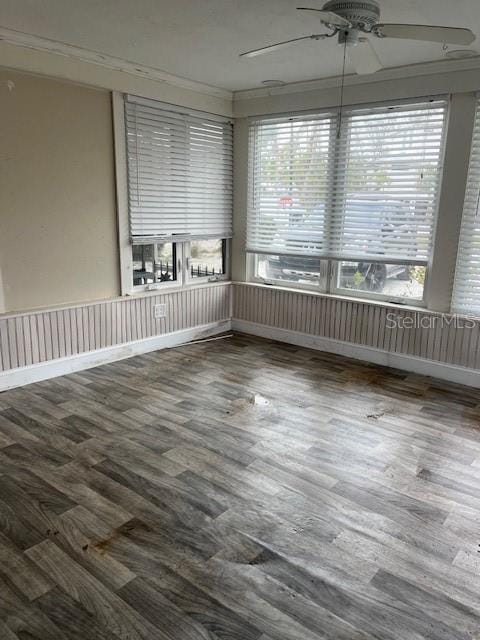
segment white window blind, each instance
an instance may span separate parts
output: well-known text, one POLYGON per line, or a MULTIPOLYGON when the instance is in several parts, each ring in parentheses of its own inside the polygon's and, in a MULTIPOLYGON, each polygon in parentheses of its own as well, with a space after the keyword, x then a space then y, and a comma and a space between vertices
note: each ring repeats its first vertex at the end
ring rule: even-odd
POLYGON ((458 250, 456 272, 452 305, 453 311, 460 313, 468 313, 480 316, 480 97, 477 104, 473 138, 461 228, 458 250))
POLYGON ((155 240, 172 241, 231 237, 232 231, 232 123, 226 119, 197 112, 184 112, 155 101, 127 96, 125 102, 130 230, 132 241, 138 243, 155 240))
POLYGON ((398 105, 385 105, 344 110, 338 132, 339 114, 331 114, 279 120, 252 121, 250 152, 250 190, 247 247, 250 252, 317 256, 340 260, 371 260, 396 263, 426 264, 430 253, 437 206, 437 197, 442 168, 444 131, 447 104, 445 99, 398 105))
POLYGON ((318 116, 298 117, 286 119, 261 121, 253 124, 250 129, 249 202, 247 221, 247 250, 262 253, 323 255, 328 249, 326 234, 325 216, 331 189, 333 165, 333 138, 335 134, 335 117, 331 114, 319 114, 318 116))

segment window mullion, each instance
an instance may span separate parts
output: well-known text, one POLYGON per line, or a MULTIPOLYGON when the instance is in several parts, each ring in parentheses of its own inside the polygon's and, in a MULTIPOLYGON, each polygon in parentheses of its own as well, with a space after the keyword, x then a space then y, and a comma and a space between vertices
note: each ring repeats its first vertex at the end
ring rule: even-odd
MULTIPOLYGON (((338 229, 339 219, 338 213, 340 208, 344 209, 344 205, 346 194, 346 184, 345 163, 341 161, 342 155, 342 148, 348 144, 350 115, 343 113, 340 125, 332 127, 332 160, 333 164, 331 174, 330 196, 328 200, 325 235, 326 239, 326 255, 331 256, 336 254, 337 250, 335 237, 339 238, 340 230, 338 229)), ((328 271, 329 275, 328 290, 330 291, 336 287, 336 283, 332 281, 337 278, 337 262, 329 258, 330 265, 328 271)), ((337 125, 340 115, 340 111, 336 113, 335 125, 337 125)))

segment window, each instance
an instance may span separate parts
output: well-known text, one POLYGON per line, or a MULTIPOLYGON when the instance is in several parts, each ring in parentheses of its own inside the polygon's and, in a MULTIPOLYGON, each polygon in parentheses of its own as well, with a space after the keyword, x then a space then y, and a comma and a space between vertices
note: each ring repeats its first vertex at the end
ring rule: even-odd
POLYGON ((155 288, 221 278, 227 275, 227 240, 232 234, 232 123, 224 118, 199 112, 193 112, 154 101, 125 95, 123 116, 125 124, 129 226, 129 248, 131 260, 131 285, 135 288, 155 288))
POLYGON ((164 243, 166 244, 133 245, 132 249, 133 259, 133 282, 135 286, 163 282, 173 282, 177 280, 176 256, 176 245, 172 243, 164 243))
POLYGON ((256 279, 279 284, 290 284, 291 286, 303 288, 325 288, 325 279, 327 275, 326 269, 328 265, 327 261, 322 261, 318 258, 314 258, 303 256, 277 255, 267 254, 269 255, 256 255, 255 260, 254 275, 256 279))
POLYGON ((226 274, 226 240, 197 240, 190 243, 190 255, 188 261, 188 269, 190 278, 195 279, 203 278, 207 277, 212 278, 219 277, 226 274))
POLYGON ((480 316, 480 97, 477 104, 474 130, 465 198, 458 250, 456 271, 452 304, 452 308, 454 312, 480 316))
POLYGON ((346 295, 353 293, 351 292, 367 295, 375 294, 383 296, 393 301, 407 299, 423 301, 424 293, 424 286, 426 274, 426 267, 421 265, 389 264, 381 262, 370 263, 364 262, 347 262, 343 261, 338 263, 336 275, 336 281, 333 289, 346 295))
POLYGON ((442 99, 412 103, 345 109, 341 115, 335 111, 291 117, 253 120, 250 127, 249 204, 247 227, 247 251, 255 254, 253 276, 265 280, 296 282, 329 291, 399 300, 422 301, 426 270, 431 253, 443 156, 444 133, 447 103, 442 99), (321 278, 320 262, 329 264, 330 278, 321 278))

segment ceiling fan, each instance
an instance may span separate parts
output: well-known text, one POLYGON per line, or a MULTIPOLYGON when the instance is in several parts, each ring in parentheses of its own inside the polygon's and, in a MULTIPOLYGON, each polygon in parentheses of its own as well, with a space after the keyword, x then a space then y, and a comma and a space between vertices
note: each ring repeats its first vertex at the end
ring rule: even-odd
POLYGON ((347 48, 355 47, 355 54, 349 58, 357 74, 369 74, 377 71, 383 67, 370 41, 364 34, 380 38, 390 38, 414 40, 462 45, 469 45, 475 40, 475 36, 470 29, 439 26, 403 24, 384 24, 379 22, 380 16, 380 8, 377 0, 329 0, 321 9, 302 7, 298 7, 299 11, 313 12, 330 31, 329 33, 308 35, 266 46, 240 54, 240 57, 250 58, 288 46, 296 42, 307 40, 321 40, 338 35, 338 42, 347 48))

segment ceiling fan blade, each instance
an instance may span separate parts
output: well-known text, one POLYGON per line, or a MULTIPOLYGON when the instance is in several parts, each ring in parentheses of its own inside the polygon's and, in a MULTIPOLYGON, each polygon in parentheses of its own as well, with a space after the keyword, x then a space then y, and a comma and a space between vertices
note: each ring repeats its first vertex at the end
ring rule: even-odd
POLYGON ((245 57, 249 58, 254 57, 268 53, 272 51, 286 47, 293 43, 305 40, 320 40, 325 38, 328 36, 325 34, 312 34, 314 35, 305 36, 277 43, 253 50, 242 53, 239 57, 245 57))
POLYGON ((297 10, 304 11, 312 11, 316 13, 322 22, 328 26, 343 27, 347 28, 351 27, 351 23, 347 20, 341 16, 330 11, 326 11, 319 9, 304 7, 297 7, 297 10))
POLYGON ((357 74, 362 75, 372 74, 383 68, 382 64, 373 46, 367 38, 360 38, 357 46, 348 48, 350 61, 357 74))
POLYGON ((477 38, 470 29, 437 26, 396 24, 377 24, 372 31, 379 37, 397 38, 415 40, 463 45, 469 45, 477 38))

